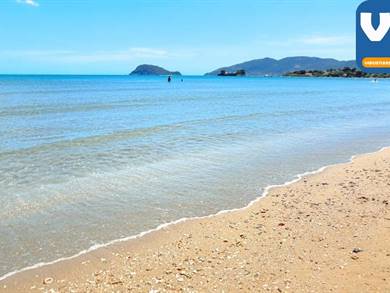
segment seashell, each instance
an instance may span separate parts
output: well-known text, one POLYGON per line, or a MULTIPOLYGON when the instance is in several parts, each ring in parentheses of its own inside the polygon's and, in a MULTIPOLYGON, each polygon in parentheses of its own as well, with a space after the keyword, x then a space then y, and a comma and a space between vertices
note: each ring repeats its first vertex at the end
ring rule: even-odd
POLYGON ((43 282, 43 284, 47 285, 53 283, 54 279, 50 277, 46 278, 45 278, 43 282))

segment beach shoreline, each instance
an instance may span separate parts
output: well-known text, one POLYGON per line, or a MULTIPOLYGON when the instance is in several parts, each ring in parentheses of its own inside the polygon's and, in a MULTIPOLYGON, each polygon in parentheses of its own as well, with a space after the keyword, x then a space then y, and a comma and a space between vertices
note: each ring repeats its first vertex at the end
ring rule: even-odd
MULTIPOLYGON (((390 158, 390 148, 382 148, 380 151, 351 157, 349 162, 326 166, 314 171, 298 175, 292 180, 283 184, 268 186, 260 196, 242 208, 221 211, 209 216, 190 218, 183 218, 137 235, 116 240, 106 244, 93 247, 74 256, 57 260, 47 264, 42 264, 3 276, 0 280, 0 289, 9 292, 17 292, 21 290, 55 290, 52 292, 73 290, 77 292, 117 289, 173 291, 186 288, 192 292, 201 291, 211 283, 215 283, 213 290, 223 289, 229 292, 238 289, 251 292, 251 287, 244 282, 248 275, 260 277, 266 271, 270 272, 270 268, 262 267, 247 263, 240 268, 247 267, 240 283, 222 282, 218 287, 218 282, 204 275, 201 281, 195 280, 201 270, 195 270, 191 273, 184 268, 177 268, 177 273, 170 268, 178 266, 176 262, 170 263, 159 260, 167 255, 173 254, 172 260, 193 258, 195 253, 205 259, 213 254, 220 255, 220 246, 227 246, 231 241, 231 231, 225 226, 221 227, 217 220, 222 219, 225 224, 232 222, 239 226, 246 225, 249 218, 253 219, 253 213, 267 218, 269 222, 259 224, 255 231, 262 230, 264 226, 271 225, 274 232, 280 229, 290 231, 288 218, 282 222, 268 215, 276 212, 270 208, 281 205, 285 208, 279 209, 280 215, 291 212, 288 208, 290 202, 278 199, 283 190, 295 189, 319 178, 321 182, 328 173, 338 173, 364 161, 366 165, 378 165, 378 160, 386 162, 385 158, 390 158), (207 246, 208 253, 196 252, 197 248, 194 244, 194 237, 200 247, 207 246), (161 261, 158 271, 150 264, 157 260, 161 261), (160 281, 160 275, 166 276, 169 281, 160 281), (222 243, 215 244, 215 238, 222 239, 222 243), (258 268, 255 273, 248 268, 258 268), (215 232, 226 235, 225 239, 215 232), (196 237, 191 234, 197 232, 196 237), (183 250, 190 250, 183 254, 183 250), (181 243, 178 248, 176 243, 181 243)), ((301 289, 305 291, 312 287, 314 283, 302 287, 303 283, 295 282, 289 279, 283 286, 272 284, 268 281, 263 283, 255 281, 258 291, 276 290, 280 292, 301 289)), ((235 255, 241 256, 244 241, 255 236, 245 229, 231 228, 245 233, 238 234, 238 250, 235 255)), ((390 251, 387 251, 384 260, 384 281, 390 280, 390 251)), ((365 250, 355 246, 347 255, 355 263, 359 261, 359 254, 365 250)), ((389 212, 387 199, 383 199, 384 223, 390 224, 389 212)), ((273 243, 282 245, 292 239, 288 231, 284 238, 274 238, 273 243)), ((260 237, 265 249, 252 249, 253 253, 260 254, 270 248, 269 243, 260 237)), ((369 289, 376 288, 390 289, 389 285, 368 283, 369 289)), ((313 193, 329 187, 333 182, 319 184, 313 193)), ((390 240, 389 230, 386 225, 383 229, 385 239, 390 240)), ((313 200, 317 198, 306 198, 295 191, 295 196, 301 200, 313 200)), ((229 263, 226 253, 219 263, 229 263)), ((307 186, 300 192, 313 194, 307 186)), ((234 271, 233 266, 225 266, 226 271, 234 271)), ((213 263, 216 258, 214 255, 208 263, 213 263)), ((343 176, 338 176, 335 180, 344 180, 343 176)), ((351 284, 351 288, 342 288, 347 291, 357 284, 351 284)), ((316 287, 324 280, 319 279, 316 287)), ((383 169, 375 169, 374 176, 378 171, 383 169)), ((205 261, 200 261, 199 266, 203 265, 205 261)), ((194 259, 191 264, 196 267, 194 259)), ((361 168, 354 171, 367 170, 361 168)), ((380 192, 386 194, 386 189, 380 192)), ((362 195, 363 199, 370 198, 362 195)), ((333 288, 337 293, 338 288, 333 288)), ((270 263, 276 264, 270 259, 270 263)))

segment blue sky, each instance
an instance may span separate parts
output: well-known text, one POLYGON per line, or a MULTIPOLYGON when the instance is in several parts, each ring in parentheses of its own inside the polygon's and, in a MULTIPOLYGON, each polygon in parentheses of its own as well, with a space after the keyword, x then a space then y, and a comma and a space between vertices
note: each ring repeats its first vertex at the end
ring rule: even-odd
POLYGON ((267 57, 279 58, 298 55, 304 55, 345 59, 354 59, 355 9, 363 1, 347 0, 110 0, 0 0, 0 73, 45 73, 88 74, 127 74, 137 65, 143 63, 157 64, 172 70, 179 70, 186 74, 201 74, 219 67, 253 59, 267 57))

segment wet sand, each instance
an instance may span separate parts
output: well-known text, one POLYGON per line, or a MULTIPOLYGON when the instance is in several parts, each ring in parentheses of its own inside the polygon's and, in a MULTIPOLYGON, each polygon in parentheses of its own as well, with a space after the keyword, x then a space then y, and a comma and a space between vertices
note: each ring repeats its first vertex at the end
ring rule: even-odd
POLYGON ((376 153, 359 156, 350 163, 330 167, 317 174, 305 176, 299 181, 289 185, 271 189, 266 197, 243 209, 201 219, 185 221, 146 235, 141 238, 111 245, 73 259, 16 274, 0 282, 0 292, 208 292, 212 291, 223 292, 390 292, 390 148, 376 153))

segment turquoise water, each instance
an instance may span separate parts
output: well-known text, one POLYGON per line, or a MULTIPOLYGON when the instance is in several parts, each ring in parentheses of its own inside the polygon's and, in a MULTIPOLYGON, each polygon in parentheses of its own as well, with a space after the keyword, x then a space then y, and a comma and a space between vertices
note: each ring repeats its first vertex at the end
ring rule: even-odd
POLYGON ((330 164, 348 160, 352 154, 373 151, 390 144, 390 81, 381 80, 377 83, 361 79, 243 78, 185 77, 183 83, 177 78, 169 85, 163 76, 143 78, 123 76, 0 76, 0 276, 12 271, 41 262, 45 262, 72 255, 93 245, 136 234, 182 217, 207 215, 225 209, 241 207, 260 195, 267 185, 279 184, 292 179, 294 175, 330 164))

